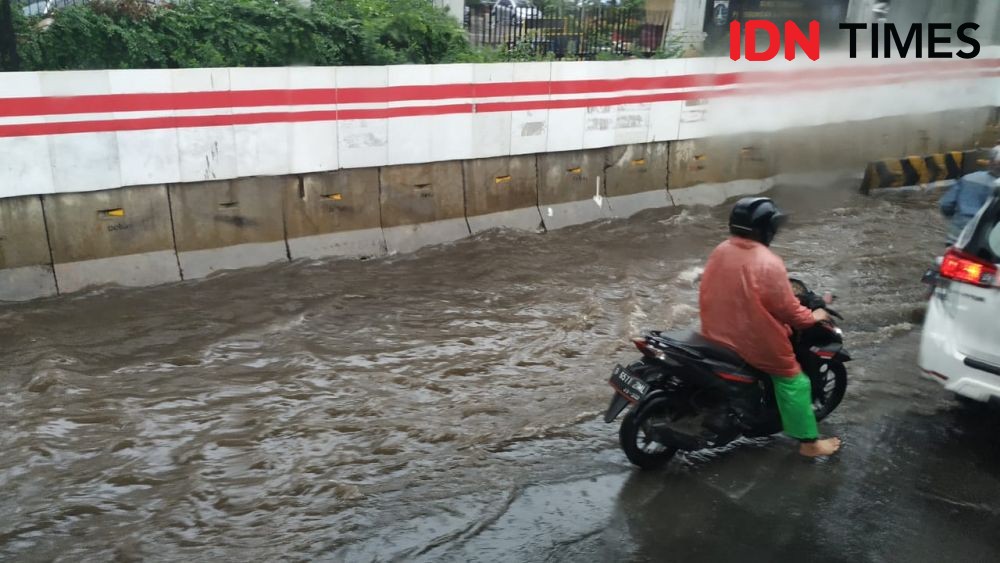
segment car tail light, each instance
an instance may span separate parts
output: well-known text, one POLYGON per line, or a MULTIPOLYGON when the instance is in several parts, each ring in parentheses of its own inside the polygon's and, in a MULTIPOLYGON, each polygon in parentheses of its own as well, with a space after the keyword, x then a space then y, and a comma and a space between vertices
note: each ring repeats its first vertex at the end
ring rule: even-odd
POLYGON ((993 264, 953 249, 950 249, 945 255, 940 267, 940 275, 945 278, 960 282, 983 286, 993 286, 997 280, 997 267, 993 264))

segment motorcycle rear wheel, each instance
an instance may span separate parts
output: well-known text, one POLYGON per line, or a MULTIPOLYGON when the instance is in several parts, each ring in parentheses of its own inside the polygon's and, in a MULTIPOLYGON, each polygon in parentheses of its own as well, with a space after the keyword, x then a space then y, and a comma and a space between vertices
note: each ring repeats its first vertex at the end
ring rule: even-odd
POLYGON ((666 416, 668 407, 667 399, 656 399, 644 407, 640 416, 636 406, 632 407, 625 416, 620 427, 619 436, 620 444, 629 461, 642 469, 650 470, 660 468, 672 459, 677 452, 677 448, 665 445, 654 441, 650 433, 650 425, 653 420, 666 416))

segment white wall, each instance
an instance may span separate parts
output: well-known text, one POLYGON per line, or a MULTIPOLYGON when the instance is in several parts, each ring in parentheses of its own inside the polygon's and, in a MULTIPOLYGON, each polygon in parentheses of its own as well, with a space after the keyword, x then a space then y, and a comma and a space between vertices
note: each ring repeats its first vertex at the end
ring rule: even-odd
POLYGON ((88 191, 136 185, 184 182, 570 150, 682 139, 974 107, 1000 106, 1000 48, 987 48, 976 60, 866 61, 826 56, 817 61, 750 63, 711 58, 606 62, 317 68, 207 69, 20 73, 5 73, 0 84, 0 197, 47 193, 88 191))

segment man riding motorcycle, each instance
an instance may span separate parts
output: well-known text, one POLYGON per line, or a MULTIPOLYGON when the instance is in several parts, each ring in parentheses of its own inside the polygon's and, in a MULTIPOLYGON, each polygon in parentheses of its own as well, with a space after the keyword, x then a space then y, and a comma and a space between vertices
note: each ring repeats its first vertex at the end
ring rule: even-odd
POLYGON ((771 375, 784 432, 800 441, 800 454, 809 457, 831 455, 842 445, 838 438, 819 439, 816 419, 813 411, 810 381, 797 361, 790 340, 791 328, 806 329, 830 318, 822 308, 813 311, 801 305, 793 293, 784 262, 768 248, 785 218, 769 197, 742 198, 731 211, 729 226, 732 237, 718 245, 710 255, 702 275, 699 298, 702 335, 740 355, 747 363, 771 375))

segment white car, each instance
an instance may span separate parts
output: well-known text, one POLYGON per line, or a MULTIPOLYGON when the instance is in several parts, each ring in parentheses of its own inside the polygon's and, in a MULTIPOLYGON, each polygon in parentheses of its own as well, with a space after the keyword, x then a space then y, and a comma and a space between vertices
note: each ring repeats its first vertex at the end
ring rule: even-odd
POLYGON ((992 197, 969 223, 954 246, 948 249, 939 266, 924 323, 918 362, 923 374, 961 397, 977 401, 1000 405, 1000 275, 1000 186, 992 197))

